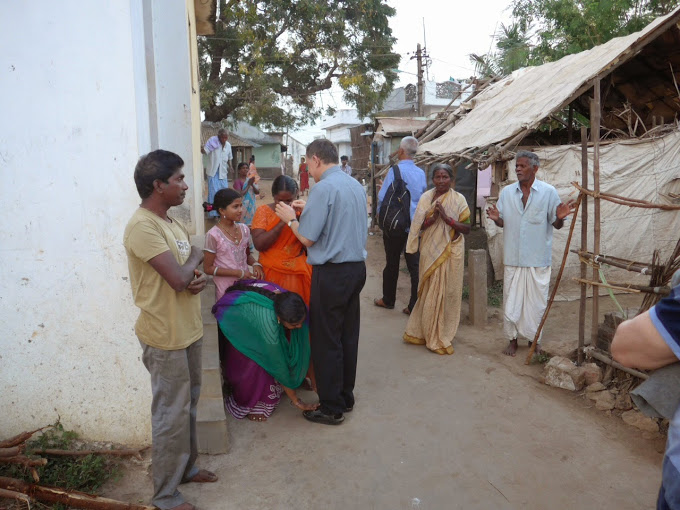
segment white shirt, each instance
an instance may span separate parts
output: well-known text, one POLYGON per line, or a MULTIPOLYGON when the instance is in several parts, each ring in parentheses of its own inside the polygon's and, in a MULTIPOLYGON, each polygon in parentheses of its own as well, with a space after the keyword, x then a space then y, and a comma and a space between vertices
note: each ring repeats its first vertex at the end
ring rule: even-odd
POLYGON ((350 176, 352 175, 352 169, 350 165, 348 164, 344 166, 342 166, 340 167, 343 172, 350 176))
POLYGON ((557 220, 556 209, 561 202, 555 187, 536 179, 531 187, 530 194, 527 200, 526 207, 522 204, 522 191, 518 182, 508 186, 502 190, 497 204, 497 208, 504 223, 503 227, 504 235, 504 264, 508 266, 531 267, 547 267, 552 265, 552 251, 553 223, 557 220))
POLYGON ((221 180, 227 180, 229 168, 229 161, 233 158, 232 153, 232 148, 229 142, 225 142, 224 146, 218 143, 218 147, 213 149, 211 145, 211 140, 209 139, 204 148, 205 152, 210 156, 210 167, 205 170, 208 177, 214 177, 219 169, 219 174, 218 178, 221 180))

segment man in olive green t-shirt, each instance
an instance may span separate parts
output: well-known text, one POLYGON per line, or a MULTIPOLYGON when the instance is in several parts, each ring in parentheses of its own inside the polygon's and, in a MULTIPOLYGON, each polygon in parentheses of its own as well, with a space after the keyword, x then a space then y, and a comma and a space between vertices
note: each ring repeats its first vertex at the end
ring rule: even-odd
POLYGON ((178 221, 167 214, 170 207, 182 204, 188 187, 184 181, 183 160, 172 152, 158 150, 141 157, 135 169, 134 179, 142 202, 125 229, 124 239, 134 300, 141 312, 134 328, 143 348, 143 361, 151 377, 152 395, 152 462, 154 489, 153 504, 161 509, 195 510, 194 506, 186 502, 177 488, 181 482, 213 482, 217 480, 216 474, 197 468, 196 410, 201 384, 201 352, 203 331, 199 294, 206 286, 207 276, 197 269, 203 259, 202 250, 190 245, 188 231, 178 221))

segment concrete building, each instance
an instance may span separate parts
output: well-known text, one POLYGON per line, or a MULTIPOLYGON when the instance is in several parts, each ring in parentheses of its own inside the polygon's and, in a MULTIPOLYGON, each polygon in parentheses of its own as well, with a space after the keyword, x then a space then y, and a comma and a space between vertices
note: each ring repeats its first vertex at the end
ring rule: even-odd
POLYGON ((282 153, 282 147, 281 140, 266 133, 254 126, 242 121, 237 121, 230 131, 239 137, 253 144, 252 154, 255 156, 255 162, 259 175, 264 178, 272 178, 281 173, 282 153))
POLYGON ((89 438, 136 444, 147 443, 150 438, 150 385, 133 327, 139 311, 133 304, 122 237, 126 223, 140 202, 133 180, 133 171, 139 156, 157 148, 171 149, 184 159, 189 191, 184 205, 174 211, 195 235, 204 231, 200 192, 202 179, 196 38, 193 0, 150 0, 115 2, 97 0, 84 6, 81 2, 3 2, 0 6, 0 67, 3 71, 0 136, 0 171, 4 184, 0 192, 3 215, 0 228, 0 322, 3 334, 0 340, 0 427, 3 437, 53 423, 60 417, 63 424, 89 438))
POLYGON ((366 118, 362 119, 358 117, 356 109, 339 110, 331 117, 327 119, 322 123, 321 128, 325 130, 325 137, 334 143, 338 149, 339 156, 345 155, 349 157, 351 166, 352 154, 352 144, 350 128, 358 126, 366 123, 370 123, 370 120, 366 118))
MULTIPOLYGON (((432 118, 439 112, 445 109, 453 97, 464 89, 466 84, 455 80, 441 82, 425 81, 423 100, 423 118, 432 118)), ((417 113, 417 87, 413 84, 409 84, 404 87, 395 88, 384 104, 382 110, 376 115, 380 117, 415 117, 417 113)), ((462 92, 451 107, 456 107, 470 95, 473 89, 470 87, 462 92)))

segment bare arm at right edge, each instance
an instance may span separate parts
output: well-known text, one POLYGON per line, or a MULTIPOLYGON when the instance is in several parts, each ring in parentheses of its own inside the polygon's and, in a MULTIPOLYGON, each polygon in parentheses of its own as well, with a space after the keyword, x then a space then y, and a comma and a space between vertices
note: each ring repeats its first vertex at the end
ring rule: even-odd
POLYGON ((166 251, 148 260, 148 262, 166 281, 175 291, 179 292, 184 291, 196 276, 194 272, 203 260, 203 251, 192 245, 190 255, 185 264, 180 266, 170 251, 166 251))

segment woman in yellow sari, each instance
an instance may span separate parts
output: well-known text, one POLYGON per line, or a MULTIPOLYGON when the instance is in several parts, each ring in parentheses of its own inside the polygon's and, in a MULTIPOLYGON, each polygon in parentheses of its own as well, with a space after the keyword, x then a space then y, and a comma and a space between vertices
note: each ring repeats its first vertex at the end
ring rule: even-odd
POLYGON ((417 302, 409 318, 404 336, 404 342, 419 345, 426 345, 428 349, 438 354, 453 354, 454 350, 452 345, 460 320, 464 265, 464 235, 470 232, 470 212, 465 198, 453 189, 455 178, 452 168, 445 164, 436 164, 433 169, 433 182, 435 187, 422 195, 412 221, 406 248, 407 253, 417 253, 420 245, 419 284, 417 302))
POLYGON ((299 294, 309 307, 312 268, 307 262, 306 250, 290 228, 277 217, 274 211, 276 206, 280 201, 289 205, 297 198, 298 187, 296 182, 291 177, 280 175, 274 179, 272 186, 272 193, 275 203, 263 205, 257 208, 251 226, 251 233, 254 245, 259 252, 259 261, 263 267, 265 280, 272 282, 287 290, 299 294))

